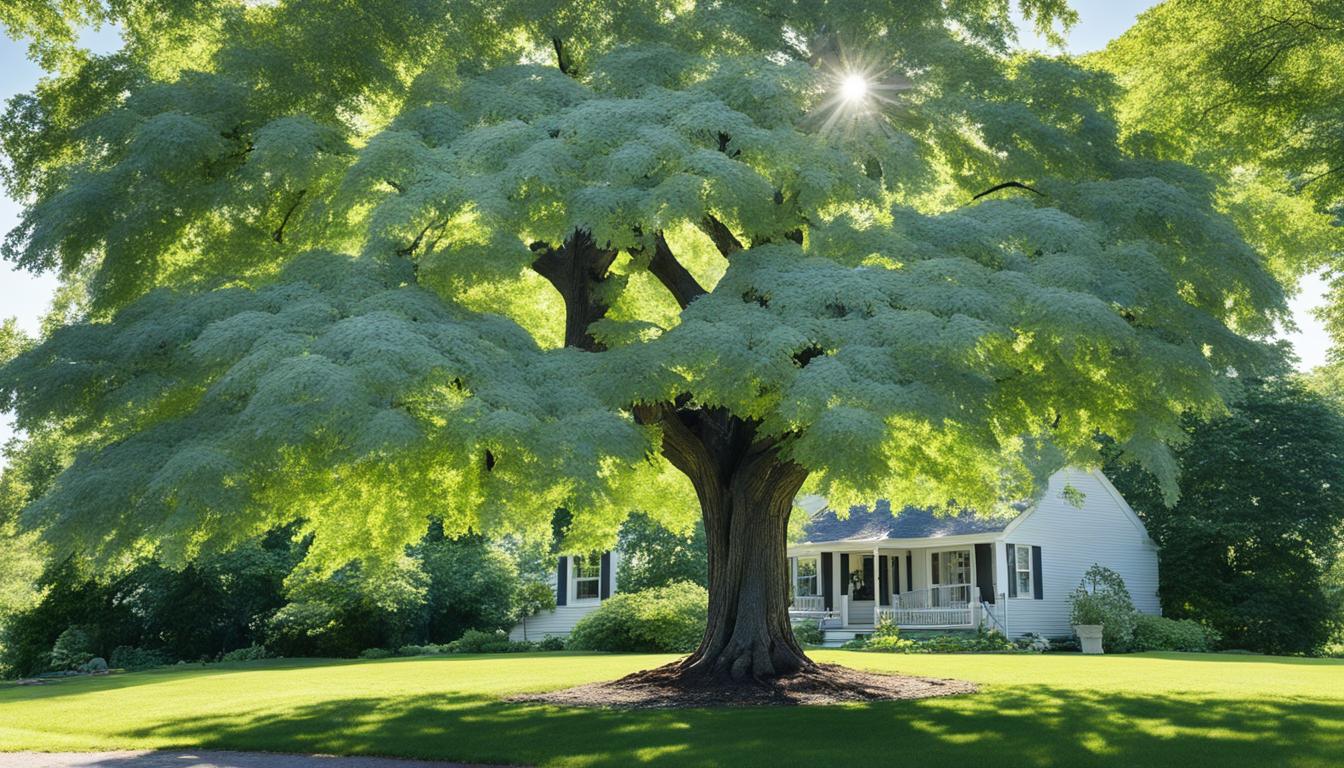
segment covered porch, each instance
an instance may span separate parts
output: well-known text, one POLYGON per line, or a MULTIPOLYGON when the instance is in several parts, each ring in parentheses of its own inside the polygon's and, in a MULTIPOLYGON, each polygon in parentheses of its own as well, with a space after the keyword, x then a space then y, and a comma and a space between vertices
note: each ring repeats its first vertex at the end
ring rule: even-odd
POLYGON ((993 544, 987 539, 980 541, 950 542, 921 542, 902 545, 889 541, 858 544, 851 542, 802 545, 789 548, 791 621, 817 620, 824 629, 866 633, 885 620, 904 629, 925 630, 973 629, 983 625, 1002 628, 1002 599, 994 585, 993 544))

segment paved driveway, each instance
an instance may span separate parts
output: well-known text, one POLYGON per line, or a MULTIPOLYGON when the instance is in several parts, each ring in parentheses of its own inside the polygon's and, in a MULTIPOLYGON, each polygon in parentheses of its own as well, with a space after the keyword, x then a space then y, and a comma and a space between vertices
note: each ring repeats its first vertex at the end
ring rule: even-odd
POLYGON ((276 753, 214 751, 204 750, 141 750, 91 753, 48 753, 34 752, 0 753, 0 768, 489 768, 456 763, 414 761, 383 758, 280 754, 276 753))

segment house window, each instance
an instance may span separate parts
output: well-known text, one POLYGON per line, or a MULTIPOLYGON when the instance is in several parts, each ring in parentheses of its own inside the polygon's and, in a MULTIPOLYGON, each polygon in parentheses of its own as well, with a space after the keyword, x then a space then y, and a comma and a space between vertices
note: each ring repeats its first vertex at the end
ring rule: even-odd
POLYGON ((1016 589, 1018 597, 1029 597, 1033 595, 1031 554, 1031 548, 1027 545, 1015 545, 1015 569, 1016 589))
POLYGON ((794 586, 796 596, 818 596, 818 561, 816 557, 800 557, 796 559, 794 586))
POLYGON ((573 576, 575 595, 575 600, 600 599, 601 559, 600 555, 577 555, 573 557, 573 576))

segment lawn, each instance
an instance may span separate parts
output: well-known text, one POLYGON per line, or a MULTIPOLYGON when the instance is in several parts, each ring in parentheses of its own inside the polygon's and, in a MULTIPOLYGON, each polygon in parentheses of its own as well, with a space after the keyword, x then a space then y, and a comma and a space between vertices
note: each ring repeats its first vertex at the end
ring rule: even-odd
POLYGON ((614 677, 669 660, 664 656, 553 654, 447 657, 361 661, 304 660, 187 667, 68 681, 41 687, 0 686, 0 750, 77 750, 180 746, 258 750, 372 754, 553 766, 690 765, 768 766, 848 764, 970 768, 998 766, 1344 766, 1344 661, 1224 655, 1153 654, 1124 656, 881 655, 828 650, 812 654, 820 660, 874 669, 973 680, 984 684, 980 694, 943 699, 851 706, 645 712, 570 710, 499 702, 500 695, 614 677))

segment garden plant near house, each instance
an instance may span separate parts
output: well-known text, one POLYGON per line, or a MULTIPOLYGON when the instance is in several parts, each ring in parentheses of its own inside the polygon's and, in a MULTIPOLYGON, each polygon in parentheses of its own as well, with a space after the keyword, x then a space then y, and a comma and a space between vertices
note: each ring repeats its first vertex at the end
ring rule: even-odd
POLYGON ((1102 645, 1109 651, 1127 651, 1133 637, 1136 613, 1131 596, 1121 576, 1111 569, 1094 564, 1085 574, 1081 582, 1070 596, 1071 612, 1071 622, 1077 632, 1079 627, 1102 627, 1102 645))
MULTIPOLYGON (((631 507, 667 516, 698 505, 708 552, 708 623, 693 654, 670 673, 676 680, 757 681, 817 670, 788 627, 784 547, 791 502, 806 483, 840 507, 882 496, 918 505, 983 508, 1030 495, 1058 467, 1099 464, 1098 433, 1176 492, 1171 450, 1184 418, 1218 411, 1222 373, 1253 374, 1268 357, 1255 342, 1285 310, 1280 288, 1214 201, 1215 184, 1191 167, 1146 156, 1117 141, 1112 80, 1064 61, 1006 56, 1012 33, 1006 0, 935 3, 493 3, 387 0, 321 6, 295 0, 263 4, 111 5, 128 45, 111 57, 72 53, 49 15, 8 14, 7 24, 40 29, 54 77, 12 103, 1 127, 9 192, 30 202, 4 250, 27 269, 59 271, 79 297, 64 326, 22 348, 0 371, 0 402, 36 440, 60 444, 60 476, 28 497, 22 518, 59 555, 74 553, 108 565, 133 552, 180 564, 286 526, 311 539, 303 569, 320 578, 358 561, 367 572, 396 566, 436 518, 445 532, 547 536, 554 508, 573 512, 568 544, 603 549, 631 507)), ((1041 29, 1070 14, 1060 2, 1032 0, 1018 4, 1041 29)))

